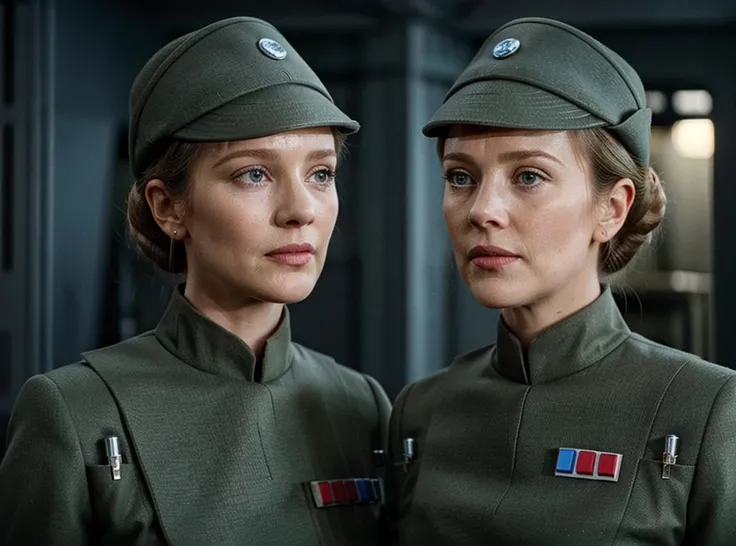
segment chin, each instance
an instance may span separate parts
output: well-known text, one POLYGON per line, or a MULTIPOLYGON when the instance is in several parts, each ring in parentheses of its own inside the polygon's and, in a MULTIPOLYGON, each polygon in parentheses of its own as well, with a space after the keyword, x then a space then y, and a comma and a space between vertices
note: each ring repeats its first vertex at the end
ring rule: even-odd
POLYGON ((308 297, 313 291, 317 280, 307 275, 295 275, 292 279, 290 274, 287 278, 282 278, 271 283, 266 286, 262 286, 255 290, 259 295, 259 299, 273 303, 294 304, 302 301, 308 297))
POLYGON ((523 284, 500 278, 487 278, 483 279, 470 279, 467 283, 475 299, 483 306, 489 308, 500 309, 520 307, 525 304, 528 298, 528 289, 524 288, 523 284))

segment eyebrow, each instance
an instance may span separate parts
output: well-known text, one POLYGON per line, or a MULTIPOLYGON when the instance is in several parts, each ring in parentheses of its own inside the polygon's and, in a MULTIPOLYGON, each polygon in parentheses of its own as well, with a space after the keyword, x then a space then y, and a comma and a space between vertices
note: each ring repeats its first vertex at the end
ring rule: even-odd
MULTIPOLYGON (((260 159, 266 161, 276 161, 279 157, 278 153, 271 149, 246 149, 233 152, 222 157, 214 164, 213 169, 235 158, 244 157, 260 159)), ((335 149, 323 149, 310 151, 305 158, 307 162, 319 161, 324 159, 337 157, 335 149)))
MULTIPOLYGON (((506 162, 515 161, 540 157, 550 160, 562 166, 564 166, 563 162, 554 156, 541 150, 533 149, 531 150, 525 150, 506 152, 501 154, 499 158, 502 162, 506 162)), ((444 155, 442 159, 443 161, 450 160, 455 160, 473 163, 477 160, 469 154, 461 152, 451 152, 444 155)))

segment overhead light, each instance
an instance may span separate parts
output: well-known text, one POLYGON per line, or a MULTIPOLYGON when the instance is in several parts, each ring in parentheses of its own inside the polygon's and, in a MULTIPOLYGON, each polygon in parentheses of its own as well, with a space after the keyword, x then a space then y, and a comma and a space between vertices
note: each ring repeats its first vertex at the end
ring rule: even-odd
POLYGON ((667 96, 663 91, 652 90, 646 92, 646 99, 647 105, 652 111, 655 115, 663 113, 666 110, 668 101, 667 96))
POLYGON ((709 92, 705 90, 681 90, 674 93, 672 99, 673 107, 676 113, 685 116, 708 116, 712 110, 712 98, 709 92))
POLYGON ((714 126, 712 120, 705 118, 687 119, 675 122, 672 128, 671 137, 673 146, 678 155, 685 158, 694 159, 706 159, 712 157, 714 151, 715 141, 714 126))

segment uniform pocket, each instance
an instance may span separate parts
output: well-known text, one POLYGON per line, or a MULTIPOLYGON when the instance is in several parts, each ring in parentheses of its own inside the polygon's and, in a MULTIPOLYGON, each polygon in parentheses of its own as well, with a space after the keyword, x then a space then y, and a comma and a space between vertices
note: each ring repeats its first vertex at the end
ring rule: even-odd
POLYGON ((151 527, 152 515, 146 496, 139 477, 138 468, 131 464, 121 464, 120 480, 113 480, 111 469, 109 465, 87 465, 86 470, 93 516, 97 528, 104 534, 114 530, 115 535, 138 536, 143 530, 151 527))
POLYGON ((677 545, 681 543, 686 527, 687 503, 696 467, 689 465, 671 465, 670 479, 662 479, 662 461, 641 459, 638 464, 636 478, 633 484, 631 494, 615 541, 615 545, 638 544, 677 545))

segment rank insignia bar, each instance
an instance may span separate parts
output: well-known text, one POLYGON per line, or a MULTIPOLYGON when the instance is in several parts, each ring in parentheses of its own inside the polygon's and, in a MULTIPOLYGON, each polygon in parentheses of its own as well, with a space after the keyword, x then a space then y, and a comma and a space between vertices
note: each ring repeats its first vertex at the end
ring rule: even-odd
POLYGON ((373 478, 358 478, 352 479, 321 481, 308 482, 316 508, 325 508, 338 506, 382 503, 384 497, 382 480, 373 478))
POLYGON ((555 476, 618 482, 622 458, 621 454, 569 448, 559 448, 555 471, 555 476))

